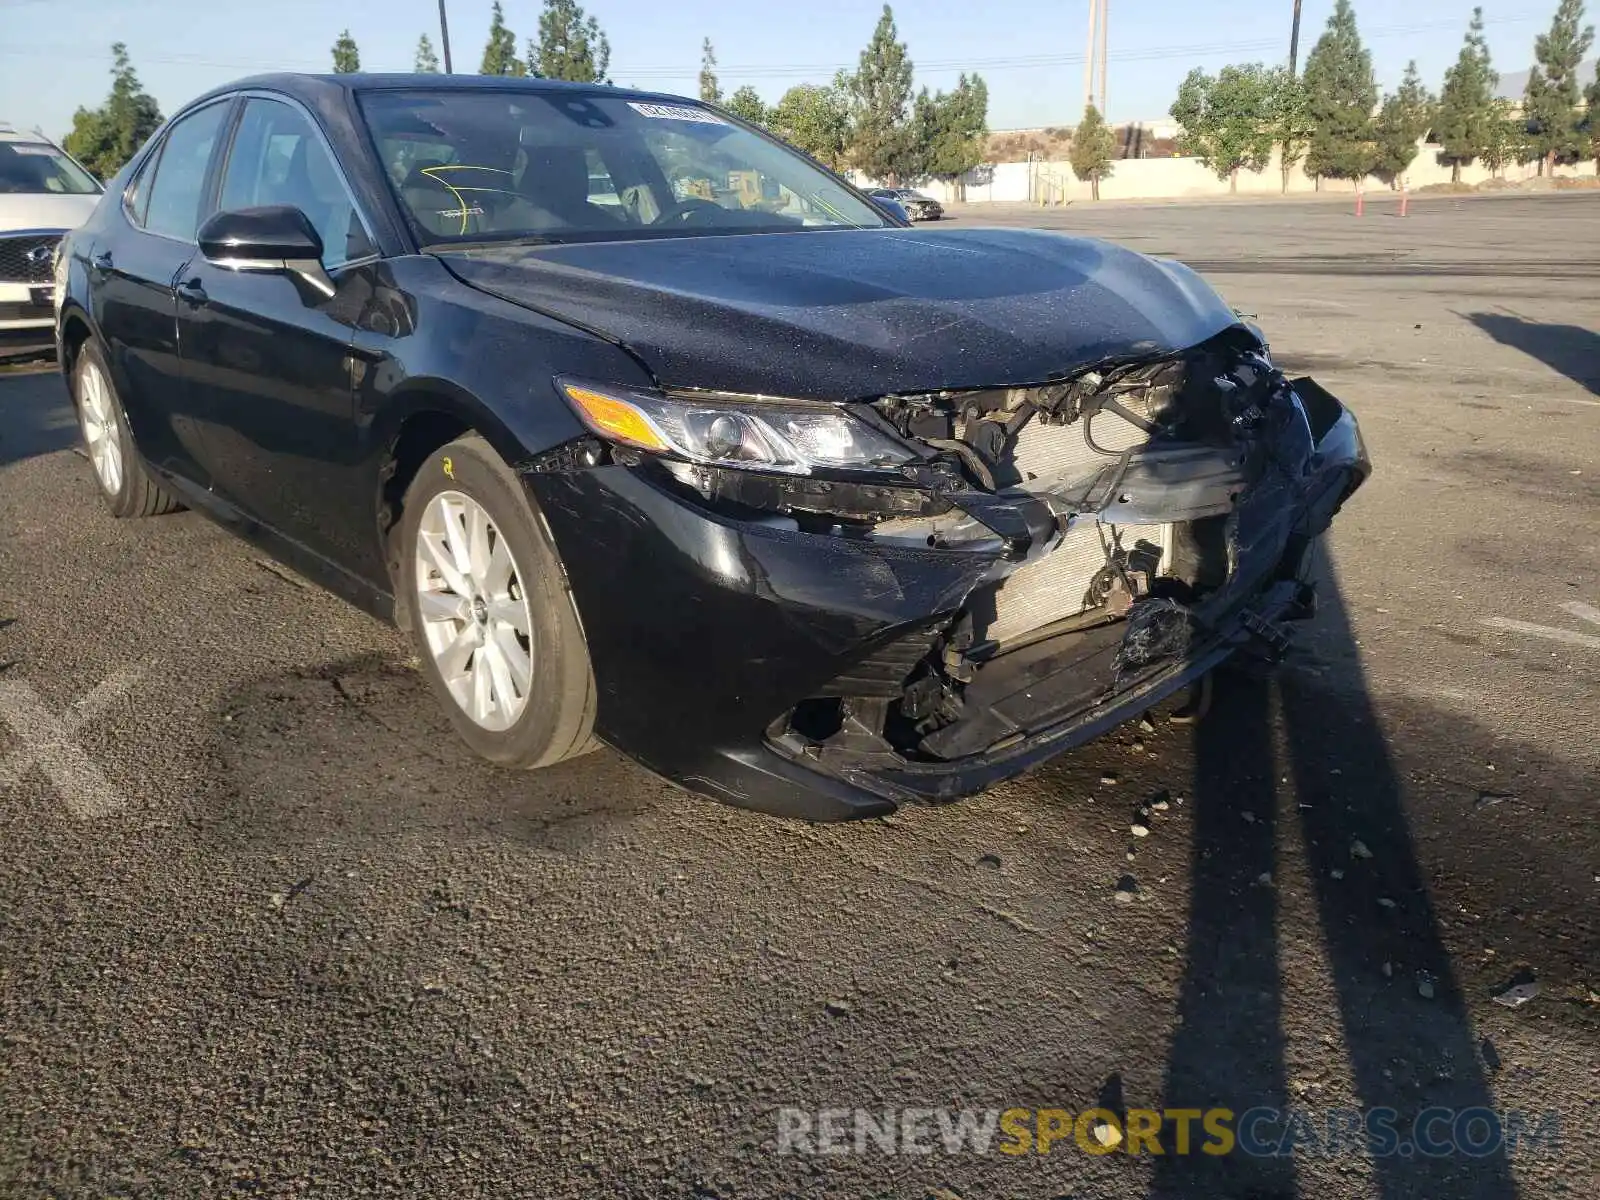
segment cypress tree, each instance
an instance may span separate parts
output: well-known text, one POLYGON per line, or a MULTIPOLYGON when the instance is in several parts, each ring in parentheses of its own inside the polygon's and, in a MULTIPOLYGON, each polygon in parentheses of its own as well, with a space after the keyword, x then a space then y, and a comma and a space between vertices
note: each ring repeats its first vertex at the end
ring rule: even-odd
POLYGON ((1361 41, 1350 0, 1338 0, 1324 32, 1305 63, 1304 84, 1312 130, 1306 165, 1307 172, 1317 177, 1360 179, 1377 165, 1372 115, 1379 96, 1370 56, 1361 41))
POLYGON ((899 40, 890 5, 885 4, 868 46, 860 54, 857 72, 849 79, 854 135, 851 156, 854 166, 879 181, 894 181, 914 171, 916 155, 910 128, 913 68, 904 43, 899 40))
POLYGON ((1561 0, 1548 33, 1536 38, 1535 55, 1538 64, 1530 73, 1525 94, 1525 112, 1531 128, 1533 146, 1543 159, 1542 171, 1547 174, 1557 161, 1573 161, 1582 151, 1586 140, 1581 131, 1582 119, 1577 109, 1581 93, 1577 70, 1594 39, 1593 26, 1579 27, 1583 12, 1583 0, 1561 0))
POLYGON ((492 9, 490 32, 478 73, 485 75, 504 76, 524 76, 527 72, 526 66, 518 56, 515 35, 505 24, 502 7, 499 0, 495 0, 492 9))
POLYGON ((1483 155, 1494 134, 1493 122, 1499 119, 1494 107, 1494 94, 1500 77, 1493 69, 1483 30, 1482 8, 1475 8, 1457 62, 1446 72, 1437 121, 1437 131, 1442 148, 1441 159, 1452 166, 1452 182, 1459 182, 1462 166, 1483 155))

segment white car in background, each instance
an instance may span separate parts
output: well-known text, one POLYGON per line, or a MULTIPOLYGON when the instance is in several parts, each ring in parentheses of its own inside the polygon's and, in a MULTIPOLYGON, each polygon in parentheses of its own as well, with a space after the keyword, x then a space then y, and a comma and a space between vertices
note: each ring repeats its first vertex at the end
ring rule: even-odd
POLYGON ((103 192, 101 185, 61 148, 39 133, 23 133, 0 121, 0 359, 49 351, 54 346, 54 252, 63 235, 88 219, 103 192))

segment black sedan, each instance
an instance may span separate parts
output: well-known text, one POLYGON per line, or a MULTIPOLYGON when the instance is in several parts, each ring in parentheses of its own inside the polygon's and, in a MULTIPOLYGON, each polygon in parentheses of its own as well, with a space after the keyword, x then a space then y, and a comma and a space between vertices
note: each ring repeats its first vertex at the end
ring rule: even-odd
POLYGON ((898 205, 910 220, 940 220, 944 215, 944 210, 939 201, 925 194, 909 188, 879 188, 867 193, 874 199, 891 201, 898 205))
POLYGON ((817 820, 871 814, 976 792, 1136 715, 1242 647, 1272 653, 1312 598, 1303 574, 1315 540, 1369 468, 1354 418, 1325 390, 1275 369, 1263 340, 1190 270, 1096 241, 1023 230, 913 230, 781 143, 698 102, 610 88, 480 76, 263 76, 212 92, 179 111, 122 172, 58 257, 59 349, 99 487, 118 517, 199 508, 341 595, 409 629, 423 670, 458 732, 477 753, 512 768, 548 765, 606 742, 683 786, 734 803, 817 820))

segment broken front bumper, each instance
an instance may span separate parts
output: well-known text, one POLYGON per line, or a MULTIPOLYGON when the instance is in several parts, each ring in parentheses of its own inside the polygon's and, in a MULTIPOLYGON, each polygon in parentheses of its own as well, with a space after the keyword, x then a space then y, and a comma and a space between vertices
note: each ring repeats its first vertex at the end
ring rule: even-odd
MULTIPOLYGON (((1254 490, 1249 537, 1238 542, 1227 581, 1175 617, 1166 601, 1136 602, 1125 619, 1048 638, 992 662, 967 688, 967 702, 949 758, 911 757, 850 733, 850 695, 886 696, 927 656, 972 595, 1005 559, 1004 551, 898 545, 729 517, 694 502, 645 469, 620 465, 525 475, 562 556, 590 651, 598 693, 596 734, 676 784, 740 806, 817 821, 883 814, 906 802, 941 802, 978 792, 1136 716, 1246 645, 1270 646, 1281 639, 1279 622, 1309 607, 1305 567, 1314 541, 1371 468, 1354 417, 1326 392, 1300 380, 1313 434, 1313 451, 1297 478, 1254 490), (820 742, 797 733, 790 718, 798 704, 817 696, 843 697, 844 728, 820 742)), ((1047 526, 1054 520, 1041 500, 1039 514, 1021 514, 1026 525, 1047 526)))

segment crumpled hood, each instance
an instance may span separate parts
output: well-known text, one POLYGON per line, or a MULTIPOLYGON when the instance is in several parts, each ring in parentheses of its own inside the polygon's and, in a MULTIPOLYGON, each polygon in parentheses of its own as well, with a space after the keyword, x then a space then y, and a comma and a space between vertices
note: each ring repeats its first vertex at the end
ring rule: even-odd
POLYGON ((474 250, 440 255, 452 271, 474 287, 616 339, 640 357, 663 385, 837 400, 863 399, 891 393, 1042 382, 1104 358, 1175 351, 1199 343, 1238 321, 1210 286, 1182 264, 1151 259, 1107 242, 1038 231, 999 229, 937 230, 893 229, 722 236, 474 250))
POLYGON ((73 230, 87 220, 100 200, 100 195, 77 195, 50 193, 0 193, 0 236, 19 230, 73 230))

